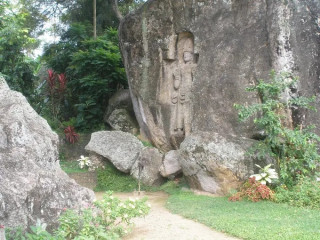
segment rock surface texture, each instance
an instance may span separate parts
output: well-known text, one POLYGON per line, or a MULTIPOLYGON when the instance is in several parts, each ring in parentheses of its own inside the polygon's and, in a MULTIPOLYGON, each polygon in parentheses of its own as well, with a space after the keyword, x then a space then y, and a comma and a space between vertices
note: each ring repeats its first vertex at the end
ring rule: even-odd
POLYGON ((157 185, 161 185, 159 184, 163 183, 164 179, 160 174, 159 169, 162 163, 162 156, 163 156, 158 150, 158 149, 150 147, 144 147, 140 152, 139 157, 132 167, 131 172, 131 174, 134 178, 139 179, 140 177, 141 182, 146 185, 152 186, 157 185))
MULTIPOLYGON (((237 113, 233 107, 234 103, 242 104, 259 102, 258 96, 244 91, 246 87, 257 83, 257 79, 267 79, 272 68, 278 72, 287 71, 301 80, 297 88, 289 90, 287 98, 300 94, 310 96, 319 94, 320 54, 320 0, 292 1, 266 0, 262 1, 237 0, 150 0, 136 12, 125 17, 121 23, 119 32, 121 49, 126 69, 135 112, 142 132, 159 148, 165 151, 178 148, 183 139, 193 131, 207 131, 251 138, 255 133, 252 123, 245 125, 237 121, 237 113)), ((292 117, 295 124, 311 122, 319 126, 318 113, 311 113, 307 115, 299 111, 294 111, 292 117)))
POLYGON ((174 178, 176 176, 182 171, 181 165, 179 161, 180 156, 179 155, 179 151, 175 150, 171 150, 165 154, 162 165, 160 167, 160 174, 164 177, 174 178))
MULTIPOLYGON (((135 113, 140 127, 141 134, 147 136, 155 146, 165 152, 182 147, 179 159, 183 172, 192 186, 215 193, 225 193, 228 189, 237 185, 238 181, 250 175, 253 164, 252 160, 246 162, 243 155, 251 139, 259 135, 252 122, 244 124, 238 121, 237 111, 233 107, 235 103, 243 105, 261 102, 259 96, 245 91, 246 87, 254 85, 261 79, 267 80, 272 69, 279 73, 287 72, 301 80, 294 89, 289 89, 283 97, 286 99, 301 95, 309 97, 320 93, 320 0, 290 1, 268 0, 258 1, 242 0, 150 0, 134 13, 126 16, 121 22, 119 33, 121 49, 126 70, 135 113)), ((290 121, 295 125, 314 123, 320 133, 319 111, 320 104, 316 104, 319 113, 306 113, 298 109, 289 112, 290 121)))
POLYGON ((139 127, 134 112, 129 89, 122 89, 117 92, 110 98, 108 102, 108 106, 104 116, 104 121, 110 125, 114 130, 118 130, 134 134, 138 133, 139 127))
POLYGON ((134 163, 136 162, 143 147, 143 144, 132 134, 120 131, 101 131, 92 133, 90 142, 88 144, 85 148, 88 151, 102 156, 110 160, 115 167, 122 172, 129 173, 134 163))
MULTIPOLYGON (((199 189, 216 194, 227 194, 232 189, 236 189, 239 185, 240 182, 245 180, 254 173, 254 165, 255 159, 250 159, 245 152, 254 144, 255 140, 230 136, 222 136, 216 133, 204 132, 196 132, 198 133, 193 133, 184 140, 180 147, 179 154, 179 161, 183 172, 188 181, 191 188, 199 189)), ((266 162, 263 163, 259 162, 260 165, 265 166, 266 162)))
POLYGON ((135 118, 133 117, 127 109, 115 109, 108 118, 107 121, 108 124, 115 130, 117 130, 125 132, 129 132, 133 134, 137 134, 139 128, 135 118))
POLYGON ((37 220, 48 224, 49 231, 56 223, 57 218, 64 208, 77 208, 94 200, 94 195, 92 191, 82 187, 77 184, 66 175, 60 168, 58 158, 58 136, 50 128, 46 121, 35 112, 22 94, 10 90, 3 78, 0 78, 0 174, 0 225, 4 225, 7 227, 16 227, 20 226, 24 228, 35 225, 37 220))

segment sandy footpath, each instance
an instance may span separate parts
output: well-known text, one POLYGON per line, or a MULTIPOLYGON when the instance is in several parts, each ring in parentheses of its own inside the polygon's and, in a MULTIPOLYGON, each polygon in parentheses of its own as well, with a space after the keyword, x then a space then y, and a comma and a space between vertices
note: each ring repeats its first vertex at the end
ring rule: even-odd
MULTIPOLYGON (((167 193, 159 192, 154 193, 147 193, 144 195, 148 197, 148 201, 151 205, 150 213, 144 218, 138 218, 133 220, 135 226, 132 232, 123 239, 125 240, 237 240, 237 238, 231 237, 225 234, 215 231, 204 225, 171 213, 164 207, 168 197, 167 193)), ((115 195, 121 199, 124 199, 130 197, 138 197, 133 195, 133 193, 115 193, 115 195)), ((97 192, 97 199, 101 198, 102 194, 97 192)))

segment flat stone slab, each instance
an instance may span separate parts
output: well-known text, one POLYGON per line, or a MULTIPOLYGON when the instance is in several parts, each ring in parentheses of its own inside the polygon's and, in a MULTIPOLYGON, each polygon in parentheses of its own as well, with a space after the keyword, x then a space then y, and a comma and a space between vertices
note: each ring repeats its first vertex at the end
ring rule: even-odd
POLYGON ((111 161, 116 168, 122 172, 129 173, 133 165, 139 156, 140 152, 144 145, 132 134, 120 131, 100 131, 92 133, 90 142, 88 144, 85 148, 88 151, 102 156, 106 158, 111 161))

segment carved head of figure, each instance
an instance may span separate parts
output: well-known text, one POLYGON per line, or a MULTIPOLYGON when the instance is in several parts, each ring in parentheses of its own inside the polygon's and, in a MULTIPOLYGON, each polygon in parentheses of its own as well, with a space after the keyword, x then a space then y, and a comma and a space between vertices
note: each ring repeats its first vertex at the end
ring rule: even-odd
POLYGON ((183 58, 185 63, 192 63, 193 61, 193 53, 189 51, 185 51, 183 54, 183 58))

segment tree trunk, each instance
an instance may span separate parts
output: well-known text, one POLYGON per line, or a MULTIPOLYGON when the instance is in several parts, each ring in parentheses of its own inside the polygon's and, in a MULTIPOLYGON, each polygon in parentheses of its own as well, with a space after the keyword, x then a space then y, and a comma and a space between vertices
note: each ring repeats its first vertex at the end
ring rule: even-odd
POLYGON ((96 0, 93 0, 93 36, 95 40, 97 36, 96 29, 96 0))

